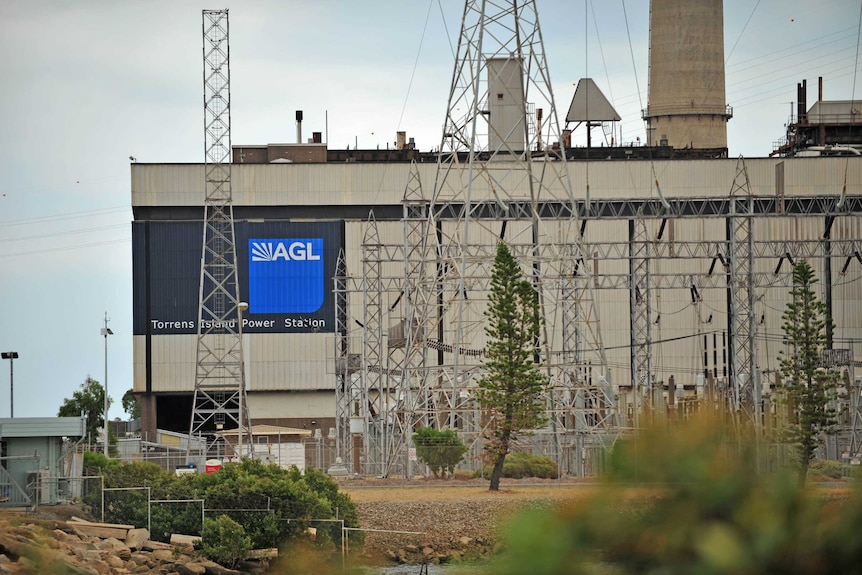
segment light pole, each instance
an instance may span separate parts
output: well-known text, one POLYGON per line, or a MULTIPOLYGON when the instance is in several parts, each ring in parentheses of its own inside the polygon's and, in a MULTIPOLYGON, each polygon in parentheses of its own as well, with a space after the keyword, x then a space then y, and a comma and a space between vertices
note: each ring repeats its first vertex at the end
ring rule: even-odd
POLYGON ((4 352, 0 353, 0 357, 3 359, 8 359, 10 362, 10 418, 14 418, 14 400, 13 371, 13 367, 14 359, 17 359, 19 356, 18 352, 11 351, 13 352, 4 352))
POLYGON ((104 381, 104 454, 106 458, 109 456, 109 444, 108 397, 108 367, 107 344, 108 335, 113 335, 112 330, 108 326, 108 319, 107 312, 105 312, 104 322, 104 326, 101 330, 101 334, 104 338, 104 364, 105 368, 104 381))
MULTIPOLYGON (((240 374, 241 388, 239 396, 239 407, 238 412, 239 417, 238 434, 238 448, 237 459, 241 461, 243 450, 243 427, 245 420, 243 410, 245 406, 243 404, 243 397, 245 393, 245 377, 244 354, 242 336, 243 312, 249 309, 249 303, 242 301, 237 303, 238 321, 238 329, 240 357, 240 374)), ((252 433, 251 428, 248 433, 252 433)), ((253 441, 253 437, 250 439, 253 441)))

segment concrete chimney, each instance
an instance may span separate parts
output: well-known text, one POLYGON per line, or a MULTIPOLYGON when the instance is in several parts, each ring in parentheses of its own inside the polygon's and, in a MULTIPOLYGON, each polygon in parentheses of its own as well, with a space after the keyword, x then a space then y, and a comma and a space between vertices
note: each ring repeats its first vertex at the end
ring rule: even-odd
POLYGON ((666 134, 669 145, 676 149, 688 148, 703 149, 727 148, 726 122, 732 117, 732 109, 726 105, 723 28, 723 0, 650 0, 649 94, 648 108, 643 112, 647 123, 647 143, 655 146, 659 138, 666 134))

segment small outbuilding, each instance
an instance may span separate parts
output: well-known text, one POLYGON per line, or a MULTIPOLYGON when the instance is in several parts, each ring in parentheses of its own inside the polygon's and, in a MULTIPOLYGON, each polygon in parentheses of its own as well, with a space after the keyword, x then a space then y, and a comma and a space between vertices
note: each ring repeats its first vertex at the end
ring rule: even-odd
POLYGON ((72 496, 74 491, 80 489, 82 460, 75 448, 79 440, 86 435, 86 419, 73 417, 42 417, 38 418, 0 418, 0 506, 31 507, 41 504, 55 504, 72 496))

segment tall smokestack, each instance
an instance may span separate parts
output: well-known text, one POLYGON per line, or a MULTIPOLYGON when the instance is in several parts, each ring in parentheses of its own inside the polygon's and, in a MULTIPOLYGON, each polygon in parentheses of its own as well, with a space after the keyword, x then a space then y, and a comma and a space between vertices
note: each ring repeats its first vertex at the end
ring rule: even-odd
POLYGON ((807 81, 803 80, 802 82, 797 84, 797 123, 807 123, 807 81))
POLYGON ((644 116, 648 126, 647 142, 652 146, 666 137, 669 145, 677 149, 689 147, 697 149, 727 148, 726 123, 732 115, 732 110, 726 105, 723 30, 723 0, 650 0, 649 101, 644 116))
POLYGON ((301 126, 303 118, 303 110, 296 110, 296 132, 297 144, 302 144, 302 128, 301 126))

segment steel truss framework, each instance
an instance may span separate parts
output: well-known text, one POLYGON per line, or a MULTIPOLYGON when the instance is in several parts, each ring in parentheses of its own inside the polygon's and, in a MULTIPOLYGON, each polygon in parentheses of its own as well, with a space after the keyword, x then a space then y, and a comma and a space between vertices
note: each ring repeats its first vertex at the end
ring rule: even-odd
POLYGON ((229 34, 228 10, 203 10, 203 57, 205 160, 206 190, 202 252, 195 384, 190 429, 190 436, 205 438, 205 458, 253 455, 250 419, 247 407, 241 328, 240 296, 238 286, 231 181, 231 164, 229 34))
MULTIPOLYGON (((597 313, 592 296, 593 283, 585 266, 573 190, 566 170, 547 170, 549 161, 565 163, 565 157, 541 142, 562 141, 534 2, 466 2, 435 180, 427 190, 414 169, 406 187, 403 204, 404 244, 382 246, 373 217, 368 221, 362 248, 362 354, 352 387, 360 391, 352 406, 339 407, 341 445, 357 446, 344 430, 361 432, 363 456, 351 458, 362 473, 385 476, 394 473, 411 474, 410 442, 413 429, 420 425, 457 428, 476 454, 481 446, 484 420, 471 396, 482 367, 487 289, 498 241, 507 241, 536 287, 545 316, 544 347, 536 360, 548 379, 546 402, 552 415, 551 428, 598 437, 615 426, 597 313), (517 110, 508 122, 491 122, 493 116, 507 117, 501 102, 517 110), (392 262, 400 262, 400 273, 394 274, 392 262), (490 198, 478 189, 493 189, 490 198), (343 419, 349 413, 355 425, 343 419)), ((552 437, 553 450, 575 452, 572 445, 562 445, 559 434, 552 437)), ((343 350, 342 363, 349 362, 350 353, 343 350)), ((344 392, 343 401, 356 396, 344 392)))
POLYGON ((731 203, 731 217, 727 219, 729 261, 728 294, 730 325, 730 377, 733 384, 731 403, 735 413, 744 413, 747 419, 755 423, 755 428, 759 433, 762 427, 760 382, 757 370, 755 335, 755 308, 756 288, 752 275, 754 271, 753 251, 753 200, 750 189, 750 183, 744 161, 741 157, 737 163, 736 174, 730 193, 731 198, 743 197, 747 202, 746 209, 737 217, 736 209, 740 206, 736 201, 731 203))
MULTIPOLYGON (((646 367, 648 378, 636 377, 629 383, 638 393, 629 393, 599 381, 598 385, 586 386, 578 398, 577 380, 548 391, 548 410, 554 414, 550 427, 534 439, 541 449, 566 463, 565 449, 587 451, 639 426, 638 413, 662 396, 662 388, 648 387, 655 383, 651 362, 653 315, 648 315, 650 290, 690 289, 698 298, 709 289, 728 292, 731 373, 722 392, 740 424, 753 424, 759 432, 763 426, 764 400, 758 377, 754 308, 757 295, 774 288, 786 291, 792 287, 792 265, 780 265, 783 260, 834 258, 848 265, 862 265, 862 240, 755 240, 749 229, 755 217, 728 213, 708 218, 724 221, 729 234, 724 242, 658 242, 637 233, 634 226, 645 227, 650 219, 631 221, 629 242, 581 243, 580 250, 594 255, 586 264, 575 262, 578 271, 599 260, 627 262, 630 270, 580 276, 573 272, 559 282, 560 293, 576 289, 576 281, 589 282, 594 289, 628 289, 635 311, 645 315, 632 335, 633 360, 646 367), (642 272, 637 276, 630 271, 638 261, 648 270, 651 262, 700 259, 702 272, 685 274, 642 272), (591 407, 601 397, 604 410, 591 407), (775 271, 753 271, 779 264, 775 271)), ((386 342, 365 335, 349 349, 360 351, 373 341, 376 353, 343 353, 342 365, 348 365, 355 378, 354 393, 340 400, 339 424, 346 455, 357 444, 351 431, 362 430, 363 458, 354 457, 354 471, 383 475, 382 455, 396 459, 389 471, 410 473, 409 444, 411 432, 418 424, 461 429, 465 438, 475 440, 479 435, 480 413, 464 394, 463 377, 453 385, 454 366, 460 361, 462 377, 469 359, 481 360, 483 350, 446 339, 445 321, 428 320, 431 329, 422 329, 414 317, 408 320, 400 310, 381 303, 417 298, 411 281, 422 261, 417 256, 418 244, 381 244, 376 230, 367 234, 363 254, 365 274, 384 262, 402 262, 407 279, 396 275, 343 278, 345 297, 351 292, 377 309, 365 309, 363 317, 378 335, 380 325, 414 325, 412 331, 399 327, 397 346, 391 329, 386 342), (360 384, 364 369, 383 392, 360 384), (416 373, 414 384, 405 386, 403 374, 416 373), (475 430, 465 430, 466 422, 474 422, 475 430), (455 400, 450 390, 457 389, 455 400)), ((855 363, 852 358, 841 364, 847 370, 850 389, 843 399, 848 417, 842 433, 849 434, 851 449, 862 450, 862 410, 859 385, 853 375, 855 363)), ((562 329, 573 334, 565 351, 551 351, 549 361, 592 372, 593 365, 577 362, 579 341, 577 313, 581 306, 573 305, 556 309, 562 329)), ((455 308, 460 282, 441 283, 432 304, 443 314, 455 308)), ((513 246, 521 261, 529 255, 565 253, 566 246, 513 246)), ((468 280, 470 299, 481 297, 476 286, 489 282, 490 270, 483 277, 474 273, 468 280)), ((463 248, 470 259, 492 258, 491 246, 471 246, 463 248)), ((568 473, 582 474, 596 468, 593 461, 569 461, 568 473)), ((405 239, 422 221, 404 219, 405 239)), ((480 361, 470 363, 472 379, 481 373, 480 361)), ((442 271, 454 263, 432 260, 442 271)), ((861 218, 862 213, 843 213, 835 217, 861 218)), ((369 230, 379 225, 371 219, 369 230)), ((475 444, 474 456, 481 451, 475 444)), ((658 226, 662 220, 651 218, 658 226)))
MULTIPOLYGON (((642 198, 576 200, 572 203, 541 199, 533 203, 506 199, 480 200, 471 202, 470 215, 472 220, 486 220, 499 221, 529 219, 533 209, 542 219, 557 219, 570 216, 573 205, 576 218, 583 221, 616 219, 621 220, 645 218, 694 218, 725 217, 731 213, 761 216, 834 216, 862 212, 862 196, 847 196, 842 204, 839 196, 826 195, 810 197, 756 197, 742 199, 738 197, 710 198, 706 197, 666 198, 664 202, 658 199, 642 198)), ((464 203, 453 202, 437 211, 440 219, 455 219, 465 210, 464 203)), ((410 205, 410 217, 427 217, 428 205, 410 205)))
MULTIPOLYGON (((599 470, 601 453, 620 436, 638 428, 640 412, 654 413, 666 405, 654 376, 651 302, 658 289, 691 288, 695 307, 702 289, 720 289, 727 293, 733 356, 729 381, 718 391, 742 423, 761 424, 761 403, 754 338, 754 304, 759 291, 790 285, 790 267, 770 273, 758 272, 757 261, 829 255, 862 261, 862 242, 855 240, 756 240, 753 231, 754 219, 786 216, 860 217, 862 197, 752 197, 742 158, 727 198, 642 198, 590 201, 588 181, 583 198, 576 200, 563 155, 542 144, 561 140, 534 2, 466 2, 435 181, 421 183, 418 169, 411 169, 403 199, 403 243, 383 242, 373 212, 365 226, 359 276, 351 276, 343 265, 336 280, 338 327, 336 341, 338 451, 352 472, 368 475, 412 474, 411 437, 418 425, 456 429, 471 449, 472 465, 478 467, 486 418, 472 398, 484 356, 484 313, 497 242, 506 241, 537 288, 545 320, 544 347, 536 360, 547 377, 546 407, 550 423, 527 441, 532 449, 554 457, 565 474, 586 475, 599 470), (628 289, 631 310, 631 382, 611 383, 593 293, 598 289, 628 289), (661 241, 650 235, 650 222, 663 229, 667 220, 679 218, 722 219, 727 226, 725 242, 661 241), (591 221, 631 220, 626 241, 586 242, 584 231, 591 221), (494 99, 520 104, 521 118, 508 125, 491 122, 494 99), (654 262, 682 258, 704 262, 701 273, 666 273, 654 262), (626 271, 594 272, 605 259, 627 262, 626 271), (515 66, 519 81, 506 83, 499 77, 515 66), (349 301, 361 302, 361 313, 347 309, 349 301), (351 340, 352 323, 359 324, 361 335, 351 340)), ((862 425, 857 388, 850 399, 853 444, 858 446, 862 425)))

